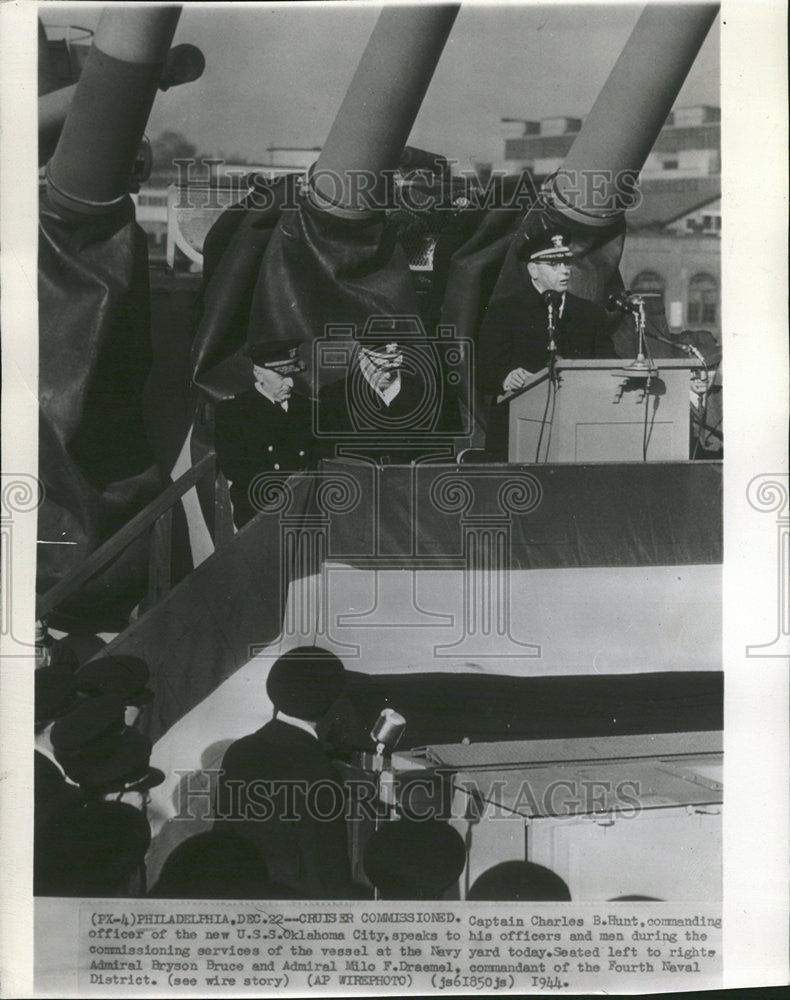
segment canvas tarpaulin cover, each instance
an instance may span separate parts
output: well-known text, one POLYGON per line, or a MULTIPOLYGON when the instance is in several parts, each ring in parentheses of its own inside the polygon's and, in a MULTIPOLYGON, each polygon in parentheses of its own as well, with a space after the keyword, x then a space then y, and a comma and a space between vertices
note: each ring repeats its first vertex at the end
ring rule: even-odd
MULTIPOLYGON (((110 215, 69 219, 51 207, 43 194, 40 212, 39 272, 39 404, 40 408, 39 467, 44 496, 39 512, 38 592, 45 592, 135 515, 162 489, 163 479, 145 434, 142 405, 143 389, 151 367, 148 265, 145 235, 136 224, 130 198, 110 215)), ((93 578, 74 599, 58 609, 59 624, 67 628, 122 627, 135 603, 140 599, 147 577, 147 537, 143 536, 125 550, 107 570, 93 578)))
MULTIPOLYGON (((328 323, 363 327, 369 316, 383 314, 417 314, 417 298, 406 255, 397 240, 394 228, 382 214, 355 220, 337 218, 313 207, 295 175, 272 182, 260 181, 245 199, 222 214, 207 236, 202 312, 193 351, 193 380, 214 400, 231 396, 253 383, 249 361, 241 352, 248 341, 297 339, 307 344, 323 334, 328 323)), ((304 360, 310 362, 310 351, 304 351, 304 360)))
POLYGON ((150 665, 156 697, 146 723, 155 740, 197 706, 235 672, 269 650, 308 642, 336 649, 350 670, 363 673, 442 673, 451 687, 458 673, 517 676, 720 670, 721 467, 713 463, 666 463, 635 465, 496 467, 485 469, 447 466, 373 468, 331 461, 317 474, 290 477, 284 490, 273 481, 260 496, 270 506, 172 591, 157 608, 140 619, 107 650, 141 655, 150 665))

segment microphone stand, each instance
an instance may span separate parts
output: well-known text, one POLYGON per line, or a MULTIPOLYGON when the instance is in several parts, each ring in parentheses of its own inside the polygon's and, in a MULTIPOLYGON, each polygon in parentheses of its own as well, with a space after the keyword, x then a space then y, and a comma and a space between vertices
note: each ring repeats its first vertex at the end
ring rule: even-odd
MULTIPOLYGON (((396 814, 394 799, 393 773, 387 768, 387 760, 385 756, 386 744, 382 742, 378 742, 373 760, 373 770, 376 775, 376 792, 377 802, 382 802, 389 807, 389 816, 390 820, 394 818, 396 814)), ((374 829, 379 830, 380 818, 377 807, 375 815, 374 829)))
POLYGON ((648 361, 646 357, 646 346, 645 337, 646 319, 644 298, 640 296, 632 298, 632 309, 637 336, 637 355, 633 362, 623 368, 629 375, 644 376, 648 379, 646 388, 649 388, 651 378, 656 372, 655 365, 648 361))
POLYGON ((548 368, 549 378, 556 389, 558 385, 558 377, 556 369, 557 347, 555 338, 556 332, 554 293, 546 292, 545 296, 548 317, 547 322, 547 329, 549 341, 547 350, 549 354, 548 368))
MULTIPOLYGON (((380 826, 379 803, 383 802, 388 808, 390 822, 397 818, 396 800, 394 774, 386 765, 385 751, 391 751, 395 748, 406 725, 405 718, 391 708, 385 708, 381 712, 370 733, 370 737, 377 744, 372 766, 376 777, 374 832, 378 831, 380 826)), ((374 887, 374 900, 380 899, 379 890, 374 887)))

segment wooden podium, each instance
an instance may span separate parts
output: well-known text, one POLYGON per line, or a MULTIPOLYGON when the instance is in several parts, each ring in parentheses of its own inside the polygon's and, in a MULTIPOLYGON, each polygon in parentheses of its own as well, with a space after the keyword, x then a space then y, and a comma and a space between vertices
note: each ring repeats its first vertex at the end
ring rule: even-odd
POLYGON ((556 389, 545 369, 537 373, 526 387, 498 398, 498 405, 509 407, 509 436, 508 461, 513 463, 678 461, 689 459, 690 396, 690 371, 698 366, 687 359, 657 359, 649 384, 642 373, 628 373, 628 359, 558 359, 556 389))

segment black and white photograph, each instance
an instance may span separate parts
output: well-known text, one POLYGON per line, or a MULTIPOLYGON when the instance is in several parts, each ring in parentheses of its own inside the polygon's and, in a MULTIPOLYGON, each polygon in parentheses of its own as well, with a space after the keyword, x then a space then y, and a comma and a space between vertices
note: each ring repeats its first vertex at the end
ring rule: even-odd
MULTIPOLYGON (((786 859, 788 588, 786 221, 786 141, 771 164, 756 147, 749 177, 729 124, 730 16, 743 30, 749 4, 726 3, 32 4, 18 19, 39 114, 26 124, 38 165, 16 190, 29 211, 31 258, 19 255, 33 288, 2 280, 21 319, 3 327, 3 564, 4 712, 12 683, 29 685, 21 757, 27 770, 31 996, 292 995, 665 993, 787 981, 786 859), (775 229, 746 226, 739 185, 775 205, 775 229), (755 973, 727 956, 736 943, 775 955, 755 973), (23 371, 34 377, 23 428, 9 417, 23 371), (767 932, 748 938, 745 902, 761 892, 767 932), (750 546, 733 525, 740 516, 768 541, 750 546)), ((771 91, 785 59, 765 42, 766 96, 749 141, 786 139, 786 100, 771 91)), ((766 4, 753 24, 781 31, 781 4, 766 4)))

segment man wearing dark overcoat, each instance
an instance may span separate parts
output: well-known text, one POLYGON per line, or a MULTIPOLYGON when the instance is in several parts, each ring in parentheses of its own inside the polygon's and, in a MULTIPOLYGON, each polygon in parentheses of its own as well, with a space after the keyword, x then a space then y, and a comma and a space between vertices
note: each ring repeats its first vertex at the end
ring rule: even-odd
POLYGON ((353 897, 346 831, 344 794, 341 780, 315 729, 344 689, 345 673, 342 662, 333 654, 317 647, 296 647, 279 658, 271 668, 265 687, 275 709, 274 718, 254 733, 237 740, 226 750, 217 789, 215 829, 227 830, 250 841, 259 850, 271 882, 296 898, 340 899, 353 897))

